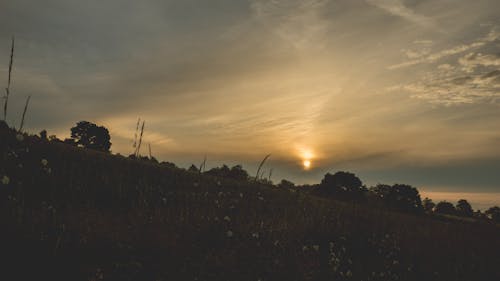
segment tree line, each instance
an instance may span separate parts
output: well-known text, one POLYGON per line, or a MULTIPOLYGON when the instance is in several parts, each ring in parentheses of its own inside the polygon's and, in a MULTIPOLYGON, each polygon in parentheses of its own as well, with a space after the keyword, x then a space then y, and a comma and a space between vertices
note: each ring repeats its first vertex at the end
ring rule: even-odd
MULTIPOLYGON (((200 173, 215 177, 244 181, 254 180, 264 184, 272 185, 281 188, 305 191, 313 195, 345 201, 363 203, 402 212, 417 214, 423 213, 449 215, 472 218, 487 219, 500 223, 500 207, 496 206, 490 208, 483 213, 479 210, 474 211, 468 201, 461 198, 455 205, 450 202, 442 201, 435 203, 429 198, 421 199, 418 188, 405 184, 379 184, 367 188, 356 175, 350 172, 340 171, 333 174, 327 173, 319 184, 309 185, 296 185, 291 181, 284 179, 278 184, 274 185, 270 178, 256 178, 250 177, 247 171, 240 165, 229 167, 225 165, 205 171, 205 161, 198 167, 193 164, 186 170, 193 173, 200 173)), ((63 142, 67 144, 109 153, 111 146, 109 131, 105 127, 86 121, 80 121, 71 130, 71 137, 62 141, 51 135, 48 140, 63 142)), ((153 156, 143 157, 134 152, 129 158, 158 162, 153 156)), ((47 139, 47 133, 44 129, 40 134, 41 139, 47 139)), ((176 166, 172 163, 161 162, 169 166, 176 166)))

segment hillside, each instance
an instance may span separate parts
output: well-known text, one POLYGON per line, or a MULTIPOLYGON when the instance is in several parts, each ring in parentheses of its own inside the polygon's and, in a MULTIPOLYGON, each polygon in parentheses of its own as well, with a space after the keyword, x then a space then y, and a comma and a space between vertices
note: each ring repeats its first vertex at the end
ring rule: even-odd
POLYGON ((313 197, 303 192, 245 181, 237 181, 197 174, 176 167, 83 149, 22 134, 0 125, 0 254, 5 280, 144 280, 420 280, 500 280, 500 228, 494 224, 451 220, 440 220, 426 216, 413 216, 355 204, 313 197))

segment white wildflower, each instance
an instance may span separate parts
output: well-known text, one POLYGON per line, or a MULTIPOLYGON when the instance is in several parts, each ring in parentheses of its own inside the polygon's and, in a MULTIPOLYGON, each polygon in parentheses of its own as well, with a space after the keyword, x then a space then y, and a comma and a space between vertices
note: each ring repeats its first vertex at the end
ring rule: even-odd
POLYGON ((258 199, 262 201, 265 199, 261 196, 259 196, 258 199))
POLYGON ((2 178, 1 182, 3 183, 1 184, 8 185, 10 182, 10 180, 8 176, 4 175, 2 178))
POLYGON ((240 198, 243 198, 243 193, 241 193, 239 194, 240 198))
POLYGON ((230 238, 233 237, 233 232, 230 230, 229 229, 226 233, 226 236, 230 238))
POLYGON ((258 239, 259 237, 259 233, 252 233, 252 237, 258 239))
POLYGON ((42 158, 41 163, 43 166, 47 166, 48 164, 48 160, 44 159, 43 160, 42 158))
POLYGON ((225 216, 223 219, 228 222, 232 221, 231 220, 229 216, 225 216))
POLYGON ((24 140, 24 136, 22 134, 18 134, 17 133, 16 138, 19 142, 22 142, 24 140))
POLYGON ((307 251, 308 250, 308 246, 306 245, 305 244, 302 248, 303 251, 307 251))
POLYGON ((221 182, 219 181, 217 181, 217 185, 220 186, 221 186, 221 182))

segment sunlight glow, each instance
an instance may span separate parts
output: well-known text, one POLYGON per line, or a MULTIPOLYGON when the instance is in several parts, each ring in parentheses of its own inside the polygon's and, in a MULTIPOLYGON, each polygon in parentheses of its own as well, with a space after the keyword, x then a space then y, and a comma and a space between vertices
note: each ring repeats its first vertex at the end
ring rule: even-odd
POLYGON ((305 169, 309 169, 311 166, 311 161, 309 160, 304 160, 303 163, 303 165, 305 169))

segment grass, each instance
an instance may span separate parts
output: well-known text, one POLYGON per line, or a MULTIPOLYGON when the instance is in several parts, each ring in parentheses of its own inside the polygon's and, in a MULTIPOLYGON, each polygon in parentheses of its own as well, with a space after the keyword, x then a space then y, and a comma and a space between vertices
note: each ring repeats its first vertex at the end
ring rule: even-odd
POLYGON ((1 273, 15 280, 181 280, 500 280, 500 228, 492 224, 403 214, 350 203, 314 197, 298 190, 282 189, 252 181, 238 181, 212 177, 163 164, 136 160, 47 141, 25 134, 20 137, 13 130, 0 126, 0 177, 9 177, 8 185, 0 183, 0 257, 3 261, 1 273))

